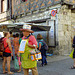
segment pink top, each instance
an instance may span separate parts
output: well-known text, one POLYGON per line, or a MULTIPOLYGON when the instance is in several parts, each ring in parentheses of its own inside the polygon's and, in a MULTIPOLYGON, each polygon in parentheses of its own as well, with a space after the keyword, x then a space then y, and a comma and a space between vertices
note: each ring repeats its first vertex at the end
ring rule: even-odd
MULTIPOLYGON (((36 46, 37 44, 37 42, 34 36, 32 34, 29 38, 28 44, 29 43, 31 45, 35 44, 36 46)), ((26 38, 25 37, 24 35, 22 39, 26 38)))

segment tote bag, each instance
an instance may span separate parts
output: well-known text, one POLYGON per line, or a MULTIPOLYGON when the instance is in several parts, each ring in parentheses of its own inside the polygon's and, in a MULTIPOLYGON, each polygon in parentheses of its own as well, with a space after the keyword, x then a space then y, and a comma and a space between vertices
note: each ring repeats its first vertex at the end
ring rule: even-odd
POLYGON ((15 55, 14 63, 14 67, 15 69, 19 69, 19 65, 17 57, 15 55))
POLYGON ((73 55, 74 51, 73 49, 71 53, 69 56, 73 59, 73 55))

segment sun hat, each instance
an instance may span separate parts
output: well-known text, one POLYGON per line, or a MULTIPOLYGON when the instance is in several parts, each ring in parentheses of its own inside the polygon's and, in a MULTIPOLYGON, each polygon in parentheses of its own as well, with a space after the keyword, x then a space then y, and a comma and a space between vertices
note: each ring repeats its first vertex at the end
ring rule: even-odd
POLYGON ((32 33, 34 33, 33 29, 32 31, 31 29, 31 25, 24 24, 22 29, 20 29, 20 31, 25 32, 26 31, 32 33))

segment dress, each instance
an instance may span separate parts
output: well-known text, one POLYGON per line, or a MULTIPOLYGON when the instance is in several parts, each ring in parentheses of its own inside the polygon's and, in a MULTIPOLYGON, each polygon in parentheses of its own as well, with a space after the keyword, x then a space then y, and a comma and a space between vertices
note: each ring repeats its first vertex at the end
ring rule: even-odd
POLYGON ((19 46, 19 38, 14 38, 13 41, 14 48, 15 50, 15 54, 19 53, 18 52, 19 46))
POLYGON ((35 43, 36 41, 35 37, 31 35, 29 38, 30 39, 26 39, 27 41, 26 45, 25 52, 21 54, 21 59, 22 67, 26 69, 28 69, 32 68, 37 67, 37 61, 32 61, 30 55, 30 50, 31 50, 33 49, 29 47, 28 44, 28 43, 32 45, 37 43, 35 43), (34 41, 33 42, 33 40, 34 40, 34 41))

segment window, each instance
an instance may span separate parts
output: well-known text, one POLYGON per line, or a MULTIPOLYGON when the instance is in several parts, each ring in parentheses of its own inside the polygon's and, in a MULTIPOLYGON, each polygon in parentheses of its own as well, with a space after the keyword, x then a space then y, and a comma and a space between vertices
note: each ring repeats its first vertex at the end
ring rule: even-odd
POLYGON ((4 12, 4 0, 1 0, 1 12, 4 12))
POLYGON ((3 12, 7 11, 7 1, 5 0, 1 0, 1 12, 3 12))

